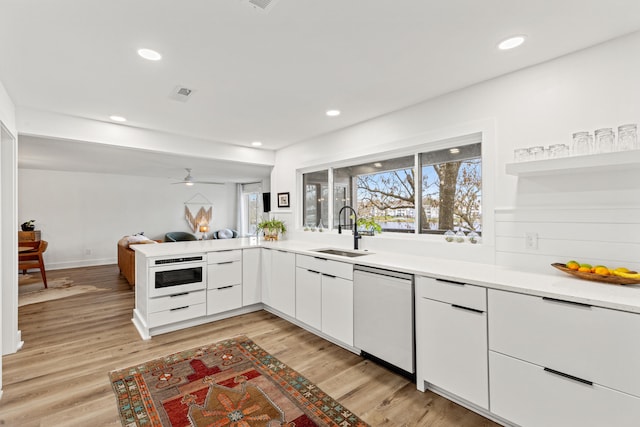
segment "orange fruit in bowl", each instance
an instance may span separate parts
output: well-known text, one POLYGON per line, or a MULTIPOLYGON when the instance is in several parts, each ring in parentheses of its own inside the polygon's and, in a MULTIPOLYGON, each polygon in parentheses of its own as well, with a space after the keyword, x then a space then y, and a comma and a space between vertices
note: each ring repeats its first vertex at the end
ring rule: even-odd
POLYGON ((590 274, 591 270, 591 267, 586 267, 580 266, 582 267, 579 267, 577 271, 582 272, 589 272, 590 274))
POLYGON ((570 269, 571 270, 578 270, 580 267, 579 263, 575 261, 570 261, 566 263, 566 267, 570 269))
POLYGON ((594 273, 600 275, 609 275, 611 274, 608 268, 603 266, 596 267, 594 273))

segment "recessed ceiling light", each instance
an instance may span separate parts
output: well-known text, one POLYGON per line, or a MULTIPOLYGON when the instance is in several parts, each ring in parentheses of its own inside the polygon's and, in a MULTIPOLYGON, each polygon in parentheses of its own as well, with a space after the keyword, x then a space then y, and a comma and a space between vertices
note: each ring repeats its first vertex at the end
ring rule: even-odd
POLYGON ((127 120, 127 119, 121 116, 116 115, 112 115, 109 117, 112 121, 121 122, 126 122, 127 120))
POLYGON ((342 113, 338 110, 328 110, 327 112, 326 110, 326 115, 332 117, 338 116, 342 113))
POLYGON ((458 148, 452 148, 449 150, 451 154, 458 154, 460 151, 460 149, 458 148))
POLYGON ((525 39, 525 36, 516 36, 503 40, 503 41, 499 43, 498 48, 502 50, 508 50, 519 46, 524 43, 525 39))
POLYGON ((260 141, 255 141, 251 143, 253 146, 259 147, 257 146, 262 146, 262 142, 260 141))
POLYGON ((382 163, 378 162, 376 162, 375 164, 374 162, 374 167, 379 168, 383 167, 382 166, 382 163))
POLYGON ((137 52, 142 58, 153 61, 157 61, 161 59, 162 58, 161 54, 156 51, 150 49, 142 48, 144 49, 139 49, 137 52))

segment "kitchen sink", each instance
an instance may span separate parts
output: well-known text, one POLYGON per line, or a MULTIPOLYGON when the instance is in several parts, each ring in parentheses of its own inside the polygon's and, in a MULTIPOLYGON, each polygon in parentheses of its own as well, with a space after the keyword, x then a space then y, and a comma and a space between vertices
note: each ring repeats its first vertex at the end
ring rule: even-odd
POLYGON ((348 257, 357 257, 371 254, 368 252, 362 252, 340 249, 336 249, 328 248, 326 249, 321 249, 313 250, 313 252, 323 253, 324 254, 341 256, 348 257))

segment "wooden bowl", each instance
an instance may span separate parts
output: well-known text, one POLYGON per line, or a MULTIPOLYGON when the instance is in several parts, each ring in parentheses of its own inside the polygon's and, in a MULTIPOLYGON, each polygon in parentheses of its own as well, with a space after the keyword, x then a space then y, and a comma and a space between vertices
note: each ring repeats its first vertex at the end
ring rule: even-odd
POLYGON ((554 263, 550 265, 559 270, 584 280, 587 280, 620 285, 627 285, 640 284, 640 279, 625 278, 623 277, 612 275, 601 275, 593 273, 585 272, 581 272, 567 268, 565 264, 559 263, 554 263))

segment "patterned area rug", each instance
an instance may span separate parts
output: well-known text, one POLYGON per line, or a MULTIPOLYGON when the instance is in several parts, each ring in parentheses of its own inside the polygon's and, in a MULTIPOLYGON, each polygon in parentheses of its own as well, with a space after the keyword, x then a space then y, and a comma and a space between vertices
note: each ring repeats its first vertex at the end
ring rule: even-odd
POLYGON ((182 352, 126 369, 110 372, 110 378, 118 403, 122 426, 225 427, 281 426, 292 427, 331 426, 338 427, 363 427, 368 425, 299 374, 275 358, 246 337, 243 336, 211 345, 182 352))

